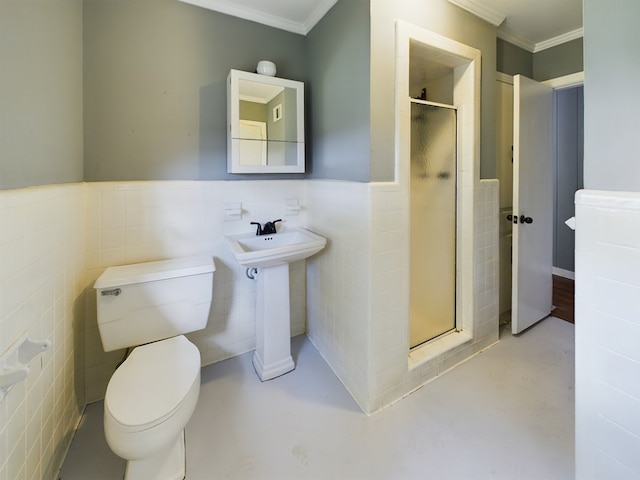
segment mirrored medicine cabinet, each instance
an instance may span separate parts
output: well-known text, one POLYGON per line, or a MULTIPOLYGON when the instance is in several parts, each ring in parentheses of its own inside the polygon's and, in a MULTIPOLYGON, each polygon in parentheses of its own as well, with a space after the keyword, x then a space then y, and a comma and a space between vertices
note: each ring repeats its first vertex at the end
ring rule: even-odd
POLYGON ((227 152, 227 172, 232 173, 300 173, 305 171, 304 122, 304 84, 301 82, 235 70, 231 70, 228 77, 227 88, 227 109, 228 129, 227 152))

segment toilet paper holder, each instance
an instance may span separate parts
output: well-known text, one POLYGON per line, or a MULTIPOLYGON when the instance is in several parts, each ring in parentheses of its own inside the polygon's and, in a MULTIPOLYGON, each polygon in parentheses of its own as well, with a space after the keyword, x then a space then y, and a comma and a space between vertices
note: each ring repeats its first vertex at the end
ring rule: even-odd
POLYGON ((8 349, 0 358, 0 402, 6 397, 10 389, 17 383, 26 379, 29 373, 29 364, 32 359, 50 348, 51 344, 50 340, 36 341, 32 340, 25 334, 8 349))

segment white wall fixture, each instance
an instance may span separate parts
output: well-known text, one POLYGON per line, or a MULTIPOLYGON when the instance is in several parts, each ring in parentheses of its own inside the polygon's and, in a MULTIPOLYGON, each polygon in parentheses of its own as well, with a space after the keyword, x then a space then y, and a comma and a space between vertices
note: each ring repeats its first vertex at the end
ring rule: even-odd
POLYGON ((224 202, 224 220, 229 221, 242 220, 242 202, 224 202))
POLYGON ((50 340, 38 341, 32 341, 25 334, 5 352, 0 359, 0 402, 4 399, 12 387, 17 383, 26 379, 29 373, 29 363, 35 356, 44 352, 51 346, 50 340))
POLYGON ((263 60, 258 62, 256 70, 258 74, 270 76, 275 76, 276 72, 276 65, 270 61, 263 60))
POLYGON ((301 209, 301 207, 297 198, 294 198, 290 199, 286 199, 285 202, 285 215, 289 216, 292 215, 298 215, 301 209))
POLYGON ((565 223, 571 230, 575 230, 576 222, 575 217, 571 217, 565 221, 565 223))

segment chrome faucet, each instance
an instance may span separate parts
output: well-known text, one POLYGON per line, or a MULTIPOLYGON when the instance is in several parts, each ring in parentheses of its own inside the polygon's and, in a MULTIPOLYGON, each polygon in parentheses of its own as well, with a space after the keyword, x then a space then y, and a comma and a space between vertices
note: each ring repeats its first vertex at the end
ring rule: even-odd
POLYGON ((251 222, 252 225, 257 225, 256 236, 273 234, 277 233, 276 227, 276 223, 282 221, 281 219, 277 219, 269 222, 266 222, 263 227, 260 223, 256 222, 251 222))

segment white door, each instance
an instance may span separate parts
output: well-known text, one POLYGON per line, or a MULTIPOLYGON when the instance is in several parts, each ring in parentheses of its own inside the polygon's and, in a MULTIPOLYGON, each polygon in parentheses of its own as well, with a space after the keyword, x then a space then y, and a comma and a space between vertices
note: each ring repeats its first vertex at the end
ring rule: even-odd
POLYGON ((240 161, 241 165, 267 165, 267 143, 266 122, 254 121, 239 119, 239 141, 240 161))
POLYGON ((512 333, 519 333, 549 315, 552 307, 552 271, 553 177, 552 146, 552 88, 517 74, 514 78, 514 120, 513 243, 512 333))

